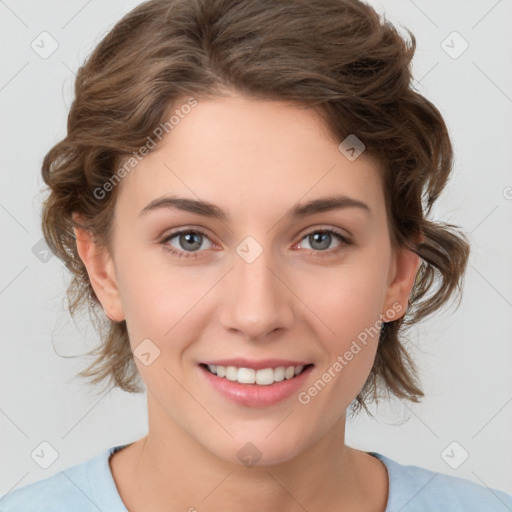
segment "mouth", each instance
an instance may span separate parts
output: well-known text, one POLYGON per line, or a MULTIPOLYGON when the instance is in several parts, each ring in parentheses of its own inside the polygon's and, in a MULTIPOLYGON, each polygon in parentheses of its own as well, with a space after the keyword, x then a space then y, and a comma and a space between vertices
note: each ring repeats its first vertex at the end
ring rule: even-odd
POLYGON ((259 368, 255 368, 240 366, 201 363, 198 365, 211 374, 223 379, 245 385, 264 386, 269 386, 284 381, 292 380, 298 377, 312 367, 312 363, 308 364, 271 366, 259 368))
POLYGON ((305 386, 310 375, 314 368, 315 364, 288 360, 272 360, 250 361, 246 359, 230 359, 219 361, 211 361, 198 364, 198 369, 208 385, 217 393, 225 399, 238 406, 257 408, 263 408, 273 406, 292 398, 301 388, 305 386))

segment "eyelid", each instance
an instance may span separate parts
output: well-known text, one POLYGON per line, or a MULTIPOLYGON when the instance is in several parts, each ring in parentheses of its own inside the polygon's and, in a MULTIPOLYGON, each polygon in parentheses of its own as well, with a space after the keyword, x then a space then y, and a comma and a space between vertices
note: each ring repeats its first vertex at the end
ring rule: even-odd
POLYGON ((342 238, 348 242, 352 242, 352 238, 351 234, 347 231, 337 227, 330 225, 325 225, 317 224, 308 227, 302 230, 297 236, 302 240, 306 236, 312 233, 317 232, 332 232, 338 235, 342 238))
POLYGON ((212 241, 213 236, 212 236, 207 228, 197 226, 193 225, 185 225, 187 226, 180 227, 170 231, 164 230, 164 233, 167 233, 159 236, 158 239, 162 241, 183 233, 187 233, 192 232, 196 233, 201 234, 207 238, 212 241))

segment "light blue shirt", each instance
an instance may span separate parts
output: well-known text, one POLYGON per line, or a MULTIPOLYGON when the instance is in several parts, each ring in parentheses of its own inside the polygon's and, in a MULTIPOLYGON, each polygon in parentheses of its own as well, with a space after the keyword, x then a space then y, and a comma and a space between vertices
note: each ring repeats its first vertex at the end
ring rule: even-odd
MULTIPOLYGON (((128 512, 117 490, 108 461, 111 454, 128 445, 124 444, 113 447, 94 458, 59 472, 54 475, 12 491, 0 497, 0 512, 128 512)), ((375 452, 368 452, 383 462, 387 468, 389 477, 389 492, 386 512, 512 512, 512 496, 501 491, 483 486, 465 479, 434 472, 423 468, 411 465, 403 465, 385 456, 375 452)))

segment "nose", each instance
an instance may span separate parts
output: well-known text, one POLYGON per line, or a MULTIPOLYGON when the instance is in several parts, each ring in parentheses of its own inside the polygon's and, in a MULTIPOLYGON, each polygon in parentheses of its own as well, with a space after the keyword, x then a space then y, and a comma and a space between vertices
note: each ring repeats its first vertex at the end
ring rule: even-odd
POLYGON ((224 284, 226 301, 223 301, 220 319, 225 329, 253 341, 262 341, 279 331, 284 331, 290 328, 294 320, 294 314, 293 305, 294 295, 287 286, 285 277, 272 259, 271 250, 264 250, 255 261, 249 263, 235 254, 234 267, 227 276, 224 284))

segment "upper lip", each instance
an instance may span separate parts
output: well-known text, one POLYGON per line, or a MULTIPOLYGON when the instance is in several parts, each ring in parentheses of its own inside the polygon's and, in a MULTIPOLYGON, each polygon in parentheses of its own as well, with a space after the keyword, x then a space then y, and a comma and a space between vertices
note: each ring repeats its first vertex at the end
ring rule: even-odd
POLYGON ((239 368, 246 368, 258 370, 260 369, 271 368, 297 366, 305 366, 312 363, 302 361, 279 359, 269 359, 253 360, 242 358, 233 358, 229 359, 226 359, 210 361, 204 361, 203 364, 210 365, 215 365, 227 367, 232 366, 239 368))

